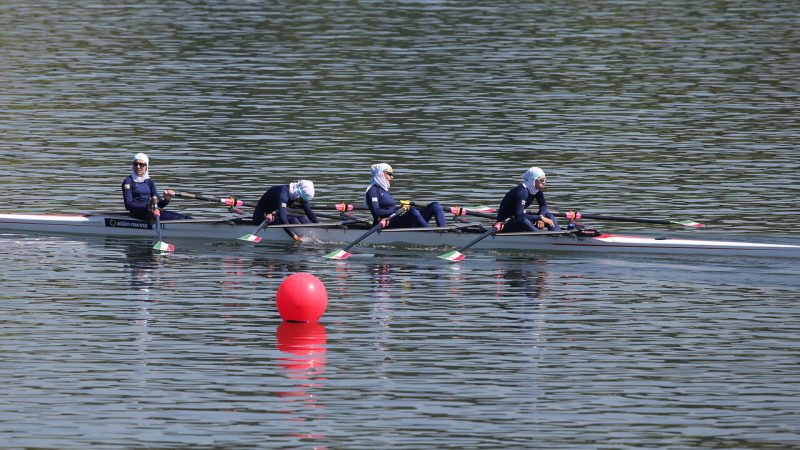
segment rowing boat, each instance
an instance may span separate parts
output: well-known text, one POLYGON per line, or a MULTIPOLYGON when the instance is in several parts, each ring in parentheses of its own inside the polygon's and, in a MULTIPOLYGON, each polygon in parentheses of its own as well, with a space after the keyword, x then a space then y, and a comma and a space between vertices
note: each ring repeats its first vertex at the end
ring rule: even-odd
MULTIPOLYGON (((483 240, 473 248, 494 249, 508 249, 528 251, 573 251, 588 252, 716 255, 739 256, 800 257, 800 245, 794 245, 665 237, 653 237, 598 233, 594 235, 527 233, 500 233, 483 240)), ((148 238, 155 238, 154 224, 132 218, 124 214, 32 214, 0 213, 0 230, 28 234, 61 234, 148 238)), ((377 245, 409 245, 425 247, 460 247, 486 230, 476 225, 472 227, 450 227, 428 231, 421 229, 389 229, 372 234, 363 243, 377 245)), ((165 240, 196 239, 223 241, 233 241, 252 230, 254 224, 237 218, 221 220, 200 220, 162 221, 160 226, 165 240)), ((318 243, 338 243, 349 242, 364 234, 365 225, 347 224, 334 224, 330 226, 298 227, 294 230, 300 235, 318 243)), ((266 227, 260 234, 264 242, 292 242, 281 227, 266 227)))

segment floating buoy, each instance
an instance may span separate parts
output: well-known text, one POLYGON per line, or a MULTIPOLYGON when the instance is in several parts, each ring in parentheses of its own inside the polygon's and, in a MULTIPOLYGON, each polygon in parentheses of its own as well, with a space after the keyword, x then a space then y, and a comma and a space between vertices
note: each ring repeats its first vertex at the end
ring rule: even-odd
POLYGON ((278 311, 283 320, 294 322, 316 322, 326 310, 328 298, 324 284, 315 276, 308 273, 300 272, 289 276, 282 282, 278 289, 276 298, 278 311))

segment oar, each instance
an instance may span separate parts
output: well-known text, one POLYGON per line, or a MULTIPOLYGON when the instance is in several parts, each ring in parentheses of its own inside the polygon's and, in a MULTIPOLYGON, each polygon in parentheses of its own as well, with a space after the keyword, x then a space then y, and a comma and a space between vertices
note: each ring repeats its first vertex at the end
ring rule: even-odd
POLYGON ((220 203, 228 206, 232 208, 240 206, 255 207, 255 205, 240 200, 233 196, 229 198, 220 198, 212 197, 200 194, 189 193, 183 192, 176 192, 175 195, 176 197, 200 200, 205 201, 216 203, 220 203))
POLYGON ((373 223, 366 219, 357 217, 352 215, 348 213, 330 214, 316 211, 315 214, 319 217, 330 219, 334 219, 334 220, 338 219, 340 220, 344 218, 349 222, 358 223, 358 222, 363 223, 373 223))
POLYGON ((324 228, 343 227, 363 222, 359 220, 347 220, 349 221, 335 222, 305 223, 297 224, 283 224, 269 225, 265 228, 324 228))
POLYGON ((511 219, 510 217, 499 223, 501 224, 498 228, 496 225, 479 236, 469 243, 456 250, 448 252, 437 257, 448 261, 457 262, 462 260, 466 257, 463 253, 468 249, 487 237, 495 234, 511 219))
MULTIPOLYGON (((330 259, 342 260, 347 259, 351 254, 347 251, 380 229, 382 220, 377 223, 366 232, 358 238, 345 247, 326 254, 324 257, 330 259)), ((408 210, 405 208, 400 208, 384 220, 388 221, 397 216, 401 215, 408 210)))
POLYGON ((475 208, 467 208, 454 206, 452 207, 448 207, 451 213, 456 216, 467 215, 492 219, 496 219, 496 215, 491 213, 496 211, 495 209, 485 206, 479 206, 475 208))
POLYGON ((274 211, 268 214, 265 214, 265 218, 259 226, 251 233, 249 233, 238 238, 240 240, 249 242, 260 243, 263 239, 257 235, 261 230, 274 220, 274 215, 278 211, 274 211))
MULTIPOLYGON (((354 205, 343 202, 332 205, 322 204, 314 204, 313 206, 315 210, 333 210, 341 212, 347 212, 355 210, 365 210, 369 209, 365 206, 356 206, 354 205)), ((299 208, 302 206, 294 206, 299 208)))
POLYGON ((156 229, 157 237, 158 241, 154 244, 153 249, 159 251, 165 252, 170 252, 174 251, 174 246, 171 244, 162 241, 162 236, 160 218, 160 208, 154 208, 153 213, 156 219, 156 229))
POLYGON ((265 217, 265 220, 252 232, 242 236, 237 239, 241 240, 256 243, 260 243, 263 239, 257 235, 261 230, 271 222, 271 219, 265 217))
POLYGON ((669 225, 680 225, 685 227, 700 228, 705 226, 705 225, 689 219, 679 220, 660 219, 640 218, 636 218, 616 216, 611 216, 588 214, 583 214, 578 212, 570 211, 565 213, 557 212, 551 212, 556 216, 568 218, 570 220, 577 220, 582 218, 586 219, 601 220, 654 224, 669 225))

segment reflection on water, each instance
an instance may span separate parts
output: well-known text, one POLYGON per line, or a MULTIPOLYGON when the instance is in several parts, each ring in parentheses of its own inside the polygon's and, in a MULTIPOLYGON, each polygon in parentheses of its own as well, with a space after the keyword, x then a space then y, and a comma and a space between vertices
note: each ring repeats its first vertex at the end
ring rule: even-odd
MULTIPOLYGON (((413 201, 495 206, 528 165, 547 170, 551 208, 597 214, 697 219, 709 226, 693 234, 788 242, 800 238, 797 156, 800 3, 783 1, 460 2, 83 2, 8 0, 0 3, 0 162, 4 166, 2 211, 69 212, 122 209, 119 186, 134 152, 149 152, 158 187, 255 201, 268 186, 306 177, 317 185, 316 201, 362 204, 371 164, 386 161, 396 169, 395 189, 413 201)), ((0 446, 12 448, 175 447, 225 448, 326 446, 340 448, 793 448, 800 439, 797 370, 800 285, 797 262, 747 259, 474 252, 458 266, 441 262, 432 250, 363 249, 346 262, 321 259, 327 247, 188 243, 169 255, 153 254, 152 241, 1 235, 0 382, 6 396, 0 416, 0 446), (275 308, 275 291, 285 276, 301 271, 316 274, 326 285, 330 298, 323 325, 282 324, 275 308)), ((228 211, 214 204, 175 199, 173 207, 200 217, 218 217, 228 211)), ((671 233, 644 225, 604 222, 602 230, 671 233)))
POLYGON ((287 402, 283 411, 288 415, 287 419, 293 422, 296 429, 292 436, 306 440, 311 439, 323 439, 324 435, 312 432, 315 423, 310 419, 320 412, 312 411, 311 415, 309 411, 324 408, 324 404, 320 400, 320 395, 324 391, 327 336, 325 327, 317 322, 300 323, 283 321, 278 327, 276 333, 277 347, 284 355, 277 359, 277 364, 286 376, 294 385, 294 390, 279 392, 278 396, 287 402))

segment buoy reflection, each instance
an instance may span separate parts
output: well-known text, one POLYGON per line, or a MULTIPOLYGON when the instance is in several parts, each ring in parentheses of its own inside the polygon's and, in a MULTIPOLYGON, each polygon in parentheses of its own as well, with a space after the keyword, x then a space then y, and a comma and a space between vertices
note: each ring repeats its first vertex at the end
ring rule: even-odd
POLYGON ((315 392, 323 387, 326 358, 327 333, 325 327, 318 322, 295 322, 283 321, 278 327, 276 333, 277 348, 286 356, 278 358, 277 365, 283 369, 288 379, 295 381, 294 389, 279 393, 278 396, 285 398, 289 406, 287 412, 292 414, 290 421, 297 422, 299 432, 291 434, 295 437, 304 440, 315 440, 324 439, 324 435, 309 430, 309 420, 322 406, 315 392))

